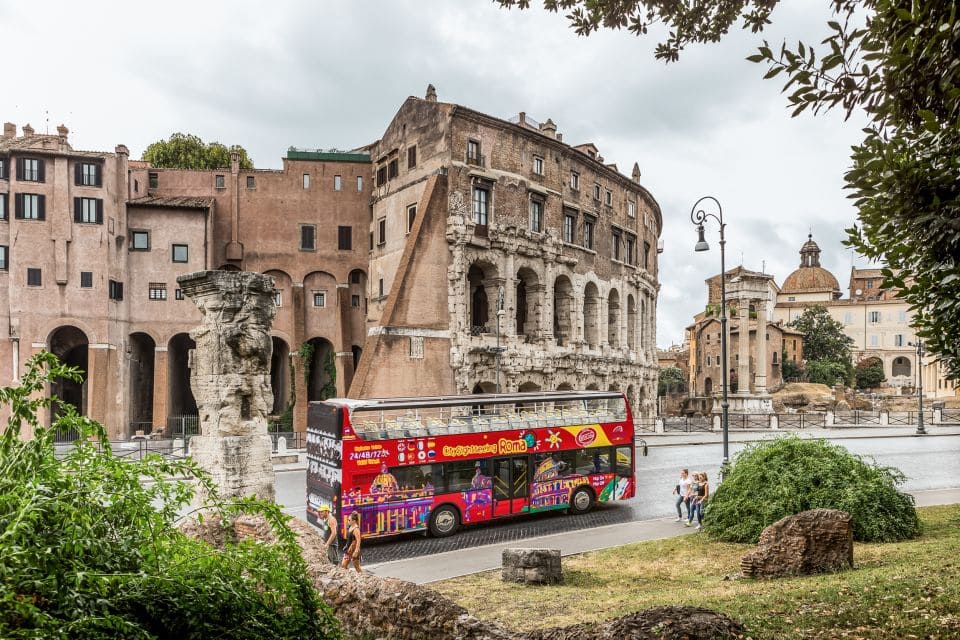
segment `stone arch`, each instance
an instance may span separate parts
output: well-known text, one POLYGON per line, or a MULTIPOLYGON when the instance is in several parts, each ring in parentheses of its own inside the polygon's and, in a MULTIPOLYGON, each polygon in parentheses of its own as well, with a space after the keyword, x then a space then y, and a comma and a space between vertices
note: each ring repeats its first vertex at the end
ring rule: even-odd
POLYGON ((323 337, 314 337, 307 342, 313 350, 307 364, 309 371, 307 386, 308 401, 322 401, 336 396, 336 374, 335 351, 331 342, 323 337))
POLYGON ((575 308, 573 286, 569 278, 565 275, 558 275, 554 282, 554 304, 553 327, 554 335, 558 346, 571 345, 574 339, 575 313, 575 308))
POLYGON ((153 421, 154 383, 156 342, 152 336, 144 332, 134 332, 129 335, 127 349, 129 389, 128 394, 129 423, 130 428, 128 435, 133 435, 138 429, 148 433, 152 433, 153 421))
POLYGON ((355 344, 351 346, 352 357, 353 359, 353 368, 355 372, 358 368, 362 355, 363 350, 361 346, 355 344))
POLYGON ((628 294, 627 299, 627 347, 631 350, 637 351, 636 336, 637 314, 637 308, 635 299, 633 294, 628 294))
POLYGON ((612 287, 608 295, 607 330, 607 341, 610 346, 616 348, 620 347, 620 299, 618 290, 612 287))
POLYGON ((496 393, 496 387, 495 383, 487 381, 480 381, 475 384, 472 391, 473 394, 489 394, 496 393))
POLYGON ((351 302, 351 308, 356 312, 361 313, 365 312, 366 304, 365 305, 368 279, 365 271, 361 269, 354 269, 349 272, 347 281, 351 302), (353 306, 353 296, 358 296, 361 303, 358 307, 353 306))
POLYGON ((290 367, 290 348, 288 343, 280 337, 271 336, 272 349, 270 375, 273 398, 272 407, 270 413, 275 416, 282 416, 286 411, 288 406, 291 380, 290 367))
MULTIPOLYGON (((80 416, 86 416, 88 408, 88 391, 89 341, 86 333, 73 325, 64 325, 52 330, 47 341, 47 349, 65 365, 78 368, 81 376, 79 381, 57 378, 50 385, 50 396, 58 398, 61 403, 72 406, 80 416)), ((49 416, 51 424, 63 414, 63 408, 57 402, 51 405, 49 416)), ((64 433, 57 436, 57 440, 74 440, 78 434, 74 433, 64 433)))
POLYGON ((475 261, 469 268, 467 275, 470 326, 471 334, 476 335, 491 332, 490 327, 496 318, 496 308, 498 296, 498 270, 492 263, 484 261, 475 261))
POLYGON ((557 388, 558 391, 572 391, 574 388, 572 384, 568 382, 565 382, 558 385, 557 388))
POLYGON ((908 377, 912 375, 912 364, 909 358, 902 356, 898 356, 892 361, 891 372, 891 377, 908 377))
POLYGON ((589 383, 585 388, 585 390, 595 390, 593 391, 599 390, 599 385, 596 383, 589 383))
POLYGON ((275 288, 281 293, 281 306, 285 307, 290 305, 290 301, 289 297, 292 286, 292 278, 289 274, 282 270, 274 269, 262 272, 273 278, 275 288))
POLYGON ((713 382, 711 377, 706 377, 704 380, 704 395, 708 397, 713 395, 713 382))
POLYGON ((532 268, 522 267, 516 273, 515 318, 515 330, 517 336, 525 336, 536 337, 538 330, 538 311, 541 306, 542 285, 537 274, 532 268))
POLYGON ((600 317, 601 299, 597 285, 592 281, 588 281, 584 288, 583 298, 584 320, 584 340, 590 348, 598 348, 600 339, 600 317))
POLYGON ((620 391, 619 384, 615 383, 609 384, 608 391, 620 391))
POLYGON ((533 381, 528 381, 518 386, 518 392, 534 392, 541 391, 541 386, 533 381))
POLYGON ((167 344, 168 356, 168 381, 167 398, 168 416, 172 418, 189 417, 194 417, 198 415, 198 409, 190 383, 189 352, 195 348, 195 341, 186 333, 178 333, 171 337, 167 344))

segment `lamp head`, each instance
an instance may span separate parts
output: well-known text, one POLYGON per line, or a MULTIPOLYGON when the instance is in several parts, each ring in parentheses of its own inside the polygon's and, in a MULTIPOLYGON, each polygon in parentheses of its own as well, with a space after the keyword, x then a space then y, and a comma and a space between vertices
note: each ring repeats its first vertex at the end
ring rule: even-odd
POLYGON ((694 251, 698 252, 709 251, 709 245, 704 236, 704 226, 700 223, 697 228, 698 234, 699 234, 698 241, 695 246, 694 251))

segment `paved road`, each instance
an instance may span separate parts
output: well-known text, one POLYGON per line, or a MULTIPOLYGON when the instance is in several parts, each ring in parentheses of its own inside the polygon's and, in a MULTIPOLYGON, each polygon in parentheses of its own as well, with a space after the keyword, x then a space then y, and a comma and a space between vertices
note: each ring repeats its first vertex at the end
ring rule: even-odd
MULTIPOLYGON (((671 495, 678 469, 683 467, 706 472, 712 478, 716 478, 723 447, 718 443, 660 445, 651 443, 648 456, 638 458, 637 477, 639 496, 628 501, 602 505, 589 514, 573 517, 557 512, 468 527, 449 538, 437 539, 418 534, 409 534, 382 541, 372 540, 365 544, 365 560, 369 563, 381 563, 487 545, 493 545, 564 532, 579 531, 590 537, 588 529, 631 522, 645 521, 670 516, 673 508, 671 495)), ((960 436, 854 438, 832 435, 831 439, 858 454, 871 457, 878 463, 899 468, 908 477, 902 488, 911 492, 960 487, 960 436)), ((277 500, 291 514, 304 518, 305 471, 278 472, 277 500)), ((731 455, 746 445, 739 442, 731 442, 731 455)))

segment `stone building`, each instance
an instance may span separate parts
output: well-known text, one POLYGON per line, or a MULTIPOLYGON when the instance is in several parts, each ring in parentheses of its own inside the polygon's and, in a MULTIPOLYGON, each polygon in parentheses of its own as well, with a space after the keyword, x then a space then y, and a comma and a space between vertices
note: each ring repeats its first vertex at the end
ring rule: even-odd
POLYGON ((657 242, 662 224, 659 205, 640 183, 637 166, 629 178, 602 159, 594 145, 567 146, 551 119, 539 124, 522 113, 512 122, 501 120, 459 105, 439 102, 431 91, 425 99, 409 97, 371 151, 374 167, 371 232, 369 338, 351 394, 358 397, 413 395, 429 389, 438 394, 551 389, 619 389, 627 393, 636 414, 652 416, 656 389, 655 316, 657 289, 657 242))
POLYGON ((273 276, 278 291, 272 331, 272 415, 305 428, 306 401, 334 395, 361 397, 495 391, 499 368, 501 389, 618 388, 627 393, 636 412, 652 416, 656 382, 655 333, 658 239, 662 223, 658 204, 640 183, 638 167, 629 178, 605 162, 593 145, 568 146, 551 121, 539 125, 523 115, 509 123, 458 105, 438 102, 431 92, 426 99, 410 98, 403 104, 380 140, 353 151, 288 151, 281 170, 241 170, 238 163, 213 171, 159 169, 131 159, 123 144, 111 152, 74 151, 64 126, 51 136, 5 124, 0 149, 0 309, 10 337, 0 343, 0 386, 16 381, 29 355, 46 348, 86 372, 80 385, 61 381, 52 389, 83 413, 105 423, 112 438, 128 437, 137 430, 174 429, 196 418, 196 403, 189 386, 191 331, 202 318, 176 285, 177 275, 208 269, 257 271, 273 276))

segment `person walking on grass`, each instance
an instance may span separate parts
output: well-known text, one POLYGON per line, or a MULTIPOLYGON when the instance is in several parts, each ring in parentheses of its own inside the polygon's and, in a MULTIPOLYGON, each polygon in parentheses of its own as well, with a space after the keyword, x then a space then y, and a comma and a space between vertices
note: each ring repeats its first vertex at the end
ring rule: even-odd
POLYGON ((686 504, 687 517, 689 520, 690 510, 690 505, 688 499, 688 494, 691 481, 688 469, 685 468, 680 471, 680 477, 673 493, 676 496, 675 503, 676 510, 678 515, 676 521, 679 522, 683 520, 683 514, 681 508, 681 504, 686 504))
POLYGON ((343 559, 341 563, 341 568, 347 569, 352 561, 355 569, 358 573, 361 572, 361 543, 360 516, 359 512, 355 511, 349 515, 348 523, 347 544, 343 559))

